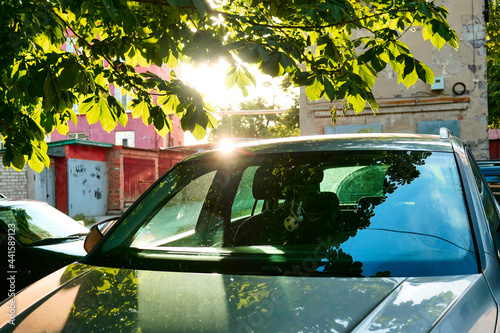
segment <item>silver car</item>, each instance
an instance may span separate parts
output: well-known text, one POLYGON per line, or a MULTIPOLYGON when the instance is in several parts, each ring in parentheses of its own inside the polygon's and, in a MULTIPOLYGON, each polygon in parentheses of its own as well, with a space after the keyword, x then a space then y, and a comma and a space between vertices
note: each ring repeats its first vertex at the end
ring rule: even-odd
POLYGON ((443 128, 441 136, 419 135, 347 135, 306 137, 241 143, 197 154, 182 161, 165 174, 117 221, 94 227, 87 237, 87 256, 41 280, 0 305, 1 331, 40 332, 316 332, 498 332, 498 306, 500 299, 499 226, 498 207, 467 146, 443 128))

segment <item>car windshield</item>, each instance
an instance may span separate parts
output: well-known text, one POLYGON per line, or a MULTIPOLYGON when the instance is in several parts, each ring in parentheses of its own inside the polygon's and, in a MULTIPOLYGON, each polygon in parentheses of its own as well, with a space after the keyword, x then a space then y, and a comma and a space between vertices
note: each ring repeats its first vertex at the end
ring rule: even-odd
POLYGON ((68 216, 56 209, 46 204, 34 202, 20 204, 14 203, 0 207, 0 223, 5 225, 10 230, 15 230, 16 239, 23 244, 27 245, 40 240, 51 238, 63 238, 71 235, 88 233, 88 229, 83 226, 68 216))
POLYGON ((261 274, 283 274, 347 276, 422 276, 478 273, 476 255, 460 179, 453 153, 410 151, 342 151, 251 155, 214 153, 205 158, 191 158, 172 169, 131 210, 101 248, 121 266, 126 257, 127 265, 153 269, 166 269, 261 274))

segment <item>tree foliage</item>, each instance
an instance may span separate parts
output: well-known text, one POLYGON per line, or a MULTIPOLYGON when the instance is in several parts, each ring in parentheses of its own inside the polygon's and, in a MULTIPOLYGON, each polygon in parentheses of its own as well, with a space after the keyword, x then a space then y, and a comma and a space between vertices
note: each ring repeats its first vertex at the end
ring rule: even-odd
MULTIPOLYGON (((270 138, 294 136, 299 136, 299 111, 298 100, 296 97, 295 103, 288 112, 281 114, 251 115, 232 115, 222 116, 217 125, 209 135, 209 141, 218 141, 222 139, 233 138, 270 138)), ((240 103, 239 107, 243 110, 272 110, 273 106, 268 105, 262 97, 258 97, 252 100, 240 103)))
POLYGON ((138 73, 136 66, 165 65, 172 69, 181 63, 216 63, 223 59, 230 64, 225 82, 227 87, 239 86, 246 93, 246 87, 255 83, 245 64, 256 64, 262 72, 275 77, 285 76, 294 86, 307 85, 306 93, 310 99, 344 100, 358 113, 368 104, 374 109, 379 108, 371 91, 377 73, 389 64, 398 74, 398 81, 410 86, 419 79, 431 83, 434 76, 428 67, 413 57, 409 49, 400 39, 412 26, 423 25, 423 37, 440 49, 447 43, 456 49, 459 39, 446 23, 447 9, 425 0, 369 0, 362 2, 355 0, 236 0, 232 1, 184 0, 0 0, 0 35, 4 42, 0 47, 0 128, 6 151, 3 158, 3 165, 23 169, 26 160, 34 170, 40 170, 49 163, 44 135, 56 130, 63 134, 68 132, 68 121, 77 122, 72 104, 79 104, 79 114, 86 114, 89 123, 101 122, 103 128, 109 131, 118 123, 126 124, 125 108, 131 109, 134 117, 141 117, 147 125, 152 124, 162 136, 172 129, 168 114, 174 113, 180 117, 182 129, 201 139, 215 123, 210 106, 197 91, 170 72, 170 77, 165 79, 150 72, 138 73), (121 105, 109 92, 110 83, 115 85, 134 98, 128 105, 121 105), (63 52, 61 46, 72 35, 76 52, 63 52))

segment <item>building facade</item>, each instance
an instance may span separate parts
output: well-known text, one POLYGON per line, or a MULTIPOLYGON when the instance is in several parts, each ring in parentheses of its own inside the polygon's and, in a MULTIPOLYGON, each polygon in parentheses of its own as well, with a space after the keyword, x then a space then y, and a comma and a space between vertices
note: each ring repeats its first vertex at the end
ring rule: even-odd
MULTIPOLYGON (((69 122, 69 132, 66 134, 59 134, 56 129, 49 137, 49 141, 58 141, 70 139, 86 140, 144 149, 153 149, 180 146, 184 146, 184 133, 180 126, 180 121, 177 116, 173 115, 168 116, 172 122, 172 132, 168 133, 165 137, 161 137, 155 130, 153 125, 146 126, 141 118, 134 119, 130 110, 126 110, 128 117, 127 125, 123 126, 118 123, 115 129, 108 133, 102 127, 100 122, 90 125, 87 120, 85 115, 78 115, 78 105, 74 105, 73 109, 77 115, 77 124, 69 122)), ((137 73, 151 72, 160 77, 168 79, 170 70, 167 65, 160 66, 153 65, 148 68, 140 67, 136 67, 137 73)), ((119 86, 109 85, 110 93, 126 108, 127 103, 133 99, 124 93, 119 86)), ((60 49, 70 52, 76 52, 74 45, 73 37, 68 37, 67 41, 60 49)), ((156 95, 152 98, 156 101, 156 95)))
POLYGON ((409 47, 414 57, 428 65, 435 73, 435 85, 430 85, 419 81, 408 89, 402 84, 397 84, 397 75, 389 65, 379 75, 372 90, 380 108, 376 115, 369 107, 356 115, 353 110, 348 110, 346 115, 342 116, 341 104, 324 100, 312 103, 306 96, 304 87, 301 89, 300 108, 300 123, 301 135, 314 135, 338 133, 380 132, 387 133, 397 132, 410 133, 437 134, 439 127, 445 126, 468 143, 477 159, 489 159, 486 69, 485 21, 484 15, 486 1, 461 0, 440 0, 435 2, 449 10, 448 21, 459 37, 460 45, 457 51, 446 44, 441 50, 436 49, 429 40, 424 41, 422 35, 422 27, 416 26, 401 38, 409 47), (338 111, 336 124, 332 124, 332 117, 330 111, 335 104, 338 111))

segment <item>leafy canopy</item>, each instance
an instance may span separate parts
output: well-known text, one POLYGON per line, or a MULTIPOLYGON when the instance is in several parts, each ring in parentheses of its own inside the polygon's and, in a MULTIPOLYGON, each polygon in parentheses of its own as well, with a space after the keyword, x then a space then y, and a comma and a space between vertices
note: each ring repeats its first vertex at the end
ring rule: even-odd
POLYGON ((275 77, 285 77, 295 86, 307 86, 306 93, 310 99, 344 100, 356 112, 363 110, 368 103, 375 111, 378 107, 371 91, 376 75, 389 64, 398 74, 398 81, 410 86, 419 79, 431 83, 434 76, 428 67, 413 57, 409 49, 399 38, 413 26, 423 26, 423 37, 440 49, 447 43, 456 49, 459 39, 446 23, 447 10, 425 0, 272 0, 49 0, 0 0, 0 36, 4 42, 0 46, 0 128, 6 151, 3 158, 3 165, 22 169, 26 161, 37 171, 49 165, 44 135, 55 130, 63 134, 68 133, 68 121, 78 121, 71 107, 79 103, 79 114, 86 114, 89 123, 100 122, 108 132, 118 123, 125 125, 127 121, 125 109, 131 109, 133 117, 141 117, 147 125, 152 124, 162 136, 172 129, 168 114, 174 113, 180 117, 182 129, 191 132, 198 138, 204 137, 207 128, 213 128, 216 121, 210 113, 211 107, 195 89, 185 83, 171 71, 167 80, 150 72, 140 73, 136 71, 137 66, 164 65, 173 70, 179 63, 218 63, 222 58, 230 65, 225 83, 227 87, 239 86, 245 94, 247 86, 256 83, 245 64, 257 65, 262 72, 275 77), (128 105, 122 105, 108 92, 111 84, 122 88, 122 92, 134 97, 128 105), (63 52, 61 46, 71 36, 76 52, 63 52))

